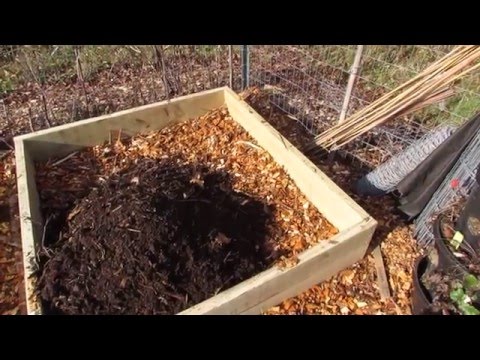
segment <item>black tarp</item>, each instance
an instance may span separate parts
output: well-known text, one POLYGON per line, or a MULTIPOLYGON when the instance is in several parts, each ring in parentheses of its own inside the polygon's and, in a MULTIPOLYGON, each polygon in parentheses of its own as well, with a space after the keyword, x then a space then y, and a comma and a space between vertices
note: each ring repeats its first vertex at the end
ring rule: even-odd
POLYGON ((460 127, 438 147, 420 164, 396 186, 396 191, 400 198, 399 199, 400 204, 399 209, 409 217, 413 218, 419 215, 452 168, 462 153, 480 128, 480 112, 460 127))

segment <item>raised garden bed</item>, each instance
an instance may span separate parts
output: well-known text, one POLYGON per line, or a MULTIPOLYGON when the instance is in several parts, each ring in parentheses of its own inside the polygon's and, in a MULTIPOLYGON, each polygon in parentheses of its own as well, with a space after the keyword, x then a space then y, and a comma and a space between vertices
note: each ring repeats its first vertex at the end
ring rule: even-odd
POLYGON ((222 88, 42 131, 16 138, 17 171, 25 269, 28 313, 35 314, 44 312, 77 313, 148 313, 223 314, 257 313, 326 279, 363 257, 377 223, 251 108, 229 89, 222 88), (35 162, 39 174, 35 178, 35 162))

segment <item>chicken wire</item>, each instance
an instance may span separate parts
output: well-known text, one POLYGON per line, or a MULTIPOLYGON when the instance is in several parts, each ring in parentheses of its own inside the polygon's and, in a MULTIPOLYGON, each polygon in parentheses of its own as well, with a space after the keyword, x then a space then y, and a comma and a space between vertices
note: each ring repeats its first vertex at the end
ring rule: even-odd
POLYGON ((437 129, 431 131, 408 147, 404 150, 394 155, 388 160, 363 177, 356 183, 357 194, 376 196, 388 193, 394 190, 400 182, 424 160, 457 129, 455 127, 447 126, 442 126, 437 129))

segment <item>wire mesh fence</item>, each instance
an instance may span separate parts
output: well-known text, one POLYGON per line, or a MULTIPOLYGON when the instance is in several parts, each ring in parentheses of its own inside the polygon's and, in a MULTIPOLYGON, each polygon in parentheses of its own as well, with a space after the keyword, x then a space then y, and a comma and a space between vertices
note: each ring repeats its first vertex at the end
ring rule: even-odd
MULTIPOLYGON (((270 99, 271 103, 299 121, 312 135, 317 135, 339 120, 348 80, 358 46, 328 46, 251 46, 250 55, 250 83, 262 87, 271 92, 270 99)), ((474 73, 464 78, 457 88, 455 96, 437 106, 431 106, 406 118, 397 119, 389 124, 378 127, 343 148, 342 152, 357 160, 362 164, 372 168, 385 161, 439 125, 450 124, 458 125, 474 114, 480 103, 480 75, 474 73)), ((364 49, 359 73, 350 98, 347 115, 368 104, 378 97, 409 79, 451 50, 454 46, 378 46, 366 45, 364 49)))
MULTIPOLYGON (((269 91, 272 104, 289 114, 313 134, 317 135, 337 121, 341 112, 348 80, 357 46, 353 45, 265 46, 248 46, 249 56, 243 67, 241 59, 243 46, 216 45, 96 46, 31 46, 1 45, 0 50, 0 92, 3 110, 18 99, 10 99, 8 95, 14 90, 24 91, 30 99, 23 110, 23 119, 29 114, 25 109, 29 107, 39 127, 46 126, 115 110, 230 84, 236 91, 246 84, 260 86, 269 91), (61 90, 62 96, 57 95, 56 90, 61 90)), ((446 122, 459 124, 472 115, 480 103, 479 76, 474 74, 464 79, 458 88, 458 94, 439 106, 432 106, 406 119, 398 119, 390 124, 378 127, 345 148, 345 152, 367 165, 374 166, 384 161, 422 136, 431 129, 446 122)), ((382 94, 410 78, 450 50, 453 46, 376 46, 368 45, 364 47, 360 70, 350 98, 347 115, 364 106, 382 94)), ((8 117, 8 109, 2 112, 2 118, 8 117)))
MULTIPOLYGON (((220 86, 228 85, 237 91, 246 86, 257 86, 268 92, 270 103, 304 126, 313 135, 318 135, 338 121, 344 104, 347 86, 358 47, 354 45, 265 45, 245 46, 219 45, 175 45, 63 46, 57 45, 33 46, 1 45, 0 50, 0 137, 5 138, 51 126, 125 109, 220 86)), ((373 168, 386 161, 434 129, 448 124, 457 126, 475 114, 480 105, 480 75, 477 71, 466 76, 456 88, 457 94, 446 101, 374 129, 343 148, 341 153, 362 165, 373 168)), ((388 46, 365 45, 363 49, 357 79, 353 86, 346 111, 347 116, 409 79, 451 50, 453 46, 420 46, 416 45, 388 46)), ((417 222, 419 236, 423 238, 422 224, 431 212, 444 206, 449 198, 448 178, 417 222)), ((480 160, 473 148, 461 160, 452 176, 459 177, 467 183, 472 176, 471 171, 480 160)))
MULTIPOLYGON (((270 102, 299 122, 313 135, 318 135, 339 120, 348 80, 358 46, 251 46, 251 83, 270 91, 270 102)), ((480 108, 480 73, 474 72, 461 80, 456 89, 456 95, 438 105, 431 106, 408 117, 397 119, 389 124, 375 128, 342 149, 343 154, 372 169, 389 160, 393 161, 400 152, 436 130, 440 131, 446 126, 458 126, 476 114, 480 108)), ((429 65, 449 52, 454 46, 364 46, 360 71, 353 88, 346 113, 351 114, 380 96, 413 77, 429 65)), ((480 161, 480 133, 466 150, 453 169, 415 222, 417 239, 421 245, 428 245, 433 239, 431 228, 431 220, 440 211, 456 200, 459 190, 466 196, 474 183, 474 169, 478 168, 480 161), (452 179, 457 179, 462 185, 460 190, 451 188, 450 183, 452 179)), ((402 164, 392 164, 400 168, 402 164)))

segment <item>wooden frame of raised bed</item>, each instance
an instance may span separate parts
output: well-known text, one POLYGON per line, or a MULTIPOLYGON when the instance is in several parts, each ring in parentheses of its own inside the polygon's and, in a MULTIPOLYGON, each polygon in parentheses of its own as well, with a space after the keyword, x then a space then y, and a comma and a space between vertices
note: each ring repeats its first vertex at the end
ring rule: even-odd
POLYGON ((257 314, 285 300, 332 276, 361 259, 365 254, 377 224, 368 214, 234 92, 224 87, 111 114, 43 130, 15 138, 18 189, 28 314, 42 314, 40 303, 34 294, 35 279, 33 267, 37 246, 42 240, 43 226, 35 180, 34 161, 45 160, 51 157, 65 156, 82 148, 101 144, 108 140, 112 130, 129 135, 160 129, 170 124, 203 115, 213 109, 226 105, 230 114, 286 171, 306 197, 338 230, 338 234, 328 240, 322 241, 299 255, 299 261, 293 268, 281 269, 275 266, 180 313, 185 314, 257 314))

